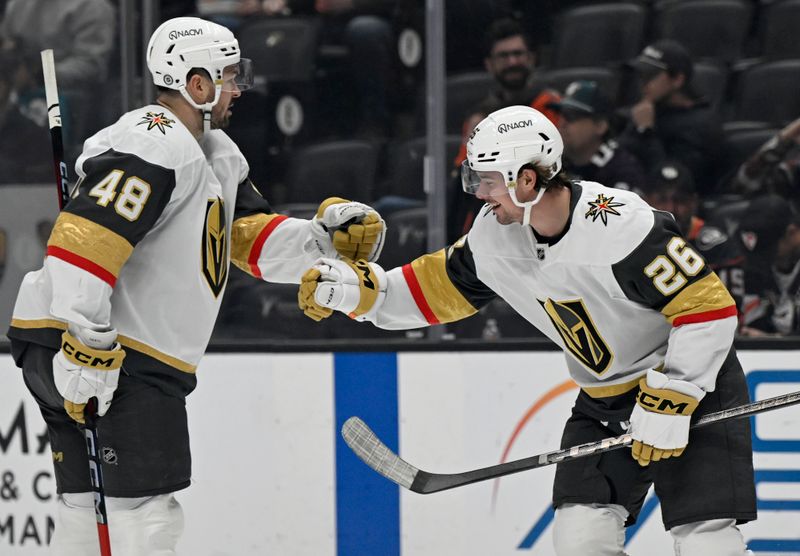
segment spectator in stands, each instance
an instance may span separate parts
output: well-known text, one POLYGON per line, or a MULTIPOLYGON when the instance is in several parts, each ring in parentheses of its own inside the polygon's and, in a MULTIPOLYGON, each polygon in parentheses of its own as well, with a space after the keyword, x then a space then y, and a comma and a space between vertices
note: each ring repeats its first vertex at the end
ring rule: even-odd
POLYGON ((558 127, 564 142, 563 166, 570 178, 598 182, 612 187, 634 191, 641 195, 645 187, 645 173, 638 159, 625 149, 620 147, 611 136, 611 125, 612 107, 610 99, 600 90, 597 83, 592 81, 576 81, 567 86, 563 100, 549 105, 559 113, 558 127))
POLYGON ((52 182, 54 178, 48 128, 46 103, 41 90, 41 65, 38 52, 25 52, 19 48, 0 49, 0 67, 4 69, 0 74, 0 183, 13 184, 39 182, 52 182))
POLYGON ((800 118, 786 125, 781 131, 768 141, 740 167, 732 186, 735 191, 750 195, 757 195, 765 193, 774 193, 790 199, 795 203, 800 199, 800 192, 798 186, 800 182, 800 118))
POLYGON ((19 48, 28 52, 38 52, 46 48, 53 48, 60 95, 68 101, 69 106, 62 106, 62 114, 66 145, 77 150, 84 139, 104 124, 97 116, 95 101, 98 85, 104 82, 108 74, 110 57, 116 36, 116 20, 114 6, 107 0, 9 0, 0 29, 4 49, 19 48))
POLYGON ((691 57, 683 46, 673 40, 661 40, 646 47, 631 64, 639 78, 641 99, 627 111, 628 122, 618 142, 637 156, 646 168, 654 168, 669 158, 679 161, 691 170, 700 194, 710 193, 716 182, 714 163, 721 141, 721 121, 711 105, 694 91, 691 84, 693 69, 691 57))
POLYGON ((491 24, 485 38, 486 47, 485 68, 495 79, 497 86, 490 93, 476 112, 487 113, 492 111, 488 108, 516 105, 526 105, 537 109, 555 123, 557 118, 553 110, 548 107, 549 103, 559 100, 559 95, 533 83, 534 69, 537 59, 535 51, 519 23, 511 19, 500 19, 491 24))
POLYGON ((745 268, 745 306, 741 333, 748 336, 779 335, 794 335, 800 333, 800 217, 783 197, 773 194, 767 194, 753 200, 742 218, 739 233, 747 258, 745 268))
POLYGON ((698 197, 692 175, 686 166, 678 162, 666 160, 648 177, 647 188, 643 197, 653 208, 671 213, 675 219, 684 238, 688 240, 703 257, 711 269, 717 274, 736 302, 741 315, 743 308, 745 274, 744 270, 745 256, 737 239, 729 235, 723 228, 707 222, 698 216, 698 197))

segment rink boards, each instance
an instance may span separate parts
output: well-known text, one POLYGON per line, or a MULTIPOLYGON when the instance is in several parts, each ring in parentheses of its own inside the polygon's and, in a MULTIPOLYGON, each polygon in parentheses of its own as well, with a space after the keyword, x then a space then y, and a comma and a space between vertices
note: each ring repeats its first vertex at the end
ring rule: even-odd
MULTIPOLYGON (((193 486, 179 494, 187 523, 179 553, 196 556, 241 556, 266 554, 284 556, 420 556, 551 555, 552 512, 549 505, 554 468, 549 467, 427 496, 401 490, 369 469, 352 455, 336 431, 349 415, 360 415, 389 446, 418 468, 435 472, 459 472, 558 449, 561 428, 578 390, 567 379, 562 354, 545 352, 242 354, 208 354, 199 368, 199 385, 188 401, 194 465, 193 486)), ((0 359, 0 555, 44 555, 52 524, 55 488, 42 420, 8 354, 0 359)), ((760 520, 741 528, 752 549, 760 554, 800 554, 800 408, 792 407, 754 417, 754 446, 760 520)), ((800 351, 740 351, 753 398, 760 399, 800 389, 800 351)), ((662 529, 657 499, 650 493, 637 526, 628 530, 628 552, 660 556, 672 555, 671 539, 662 529)))

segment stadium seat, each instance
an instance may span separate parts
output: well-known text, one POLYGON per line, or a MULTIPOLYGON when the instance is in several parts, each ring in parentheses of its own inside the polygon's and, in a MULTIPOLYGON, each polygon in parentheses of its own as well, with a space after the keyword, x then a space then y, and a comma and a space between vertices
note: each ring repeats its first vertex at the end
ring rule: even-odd
POLYGON ((253 60, 255 89, 236 100, 230 131, 248 159, 260 183, 279 181, 285 170, 287 156, 297 147, 315 139, 326 126, 318 124, 316 112, 318 93, 315 78, 320 35, 320 29, 318 20, 298 18, 249 18, 237 34, 241 49, 253 60))
POLYGON ((751 10, 750 3, 743 0, 663 0, 654 5, 654 33, 656 38, 672 39, 684 45, 695 59, 712 59, 728 63, 742 57, 745 43, 751 26, 751 10))
POLYGON ((616 71, 612 69, 604 67, 570 67, 536 72, 534 79, 536 84, 540 84, 545 87, 555 89, 563 94, 567 86, 571 83, 578 80, 585 80, 597 82, 600 89, 612 99, 616 99, 619 86, 619 77, 616 71))
POLYGON ((727 124, 723 129, 723 139, 718 162, 718 173, 721 177, 718 190, 725 192, 728 186, 738 170, 739 166, 760 148, 764 143, 778 132, 777 128, 764 126, 756 122, 741 122, 727 124))
MULTIPOLYGON (((387 148, 387 172, 388 180, 382 188, 381 195, 393 195, 416 199, 426 199, 424 188, 424 158, 426 153, 427 137, 418 137, 401 142, 389 144, 387 148)), ((461 135, 446 135, 446 151, 445 166, 449 171, 461 144, 461 135)))
POLYGON ((266 18, 252 20, 244 25, 238 32, 238 38, 241 49, 253 62, 255 75, 266 79, 268 84, 276 82, 288 82, 309 81, 313 79, 319 42, 320 22, 315 19, 293 18, 266 18))
POLYGON ((641 50, 647 15, 647 11, 642 5, 620 2, 581 6, 565 10, 556 17, 552 60, 551 67, 558 68, 584 66, 598 66, 623 62, 635 56, 641 50))
POLYGON ((762 7, 758 33, 760 40, 760 57, 770 60, 793 58, 800 58, 800 43, 797 39, 797 31, 800 27, 800 0, 778 0, 762 7))
POLYGON ((726 67, 720 64, 708 61, 694 63, 694 71, 692 79, 692 84, 696 92, 702 95, 718 110, 724 103, 726 97, 728 78, 728 71, 726 67))
POLYGON ((800 116, 800 60, 780 60, 751 66, 739 75, 734 98, 734 108, 733 119, 770 122, 777 125, 782 125, 800 116))
POLYGON ((492 75, 485 71, 477 71, 455 74, 447 77, 446 82, 446 134, 462 134, 462 125, 469 111, 476 107, 480 102, 486 98, 495 85, 495 81, 492 75))
POLYGON ((328 197, 335 196, 365 202, 371 201, 376 173, 379 149, 377 145, 369 141, 353 140, 341 140, 311 145, 294 151, 290 158, 286 176, 286 187, 285 198, 275 203, 317 203, 328 197))
POLYGON ((387 234, 384 248, 379 263, 387 270, 407 263, 427 252, 427 207, 422 207, 393 212, 386 217, 387 234))

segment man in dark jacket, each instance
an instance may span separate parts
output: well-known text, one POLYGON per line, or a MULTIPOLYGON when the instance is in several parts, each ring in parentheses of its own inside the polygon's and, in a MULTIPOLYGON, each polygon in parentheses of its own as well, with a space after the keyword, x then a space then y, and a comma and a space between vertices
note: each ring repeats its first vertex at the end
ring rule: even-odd
POLYGON ((693 90, 691 83, 693 72, 692 60, 684 47, 672 40, 662 40, 646 47, 631 64, 639 77, 641 99, 628 110, 628 123, 618 141, 637 156, 646 168, 654 168, 668 158, 679 161, 690 169, 701 195, 711 191, 716 181, 714 163, 721 141, 722 135, 720 119, 710 104, 693 90))

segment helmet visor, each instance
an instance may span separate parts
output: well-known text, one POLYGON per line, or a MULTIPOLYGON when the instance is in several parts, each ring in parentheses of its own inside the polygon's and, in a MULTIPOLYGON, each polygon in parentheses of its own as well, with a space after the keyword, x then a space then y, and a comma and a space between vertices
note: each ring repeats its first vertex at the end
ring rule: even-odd
POLYGON ((472 195, 479 195, 483 198, 488 197, 498 197, 509 194, 509 190, 505 183, 502 173, 498 171, 476 171, 469 167, 468 160, 464 160, 461 166, 461 173, 462 187, 465 192, 472 195))
POLYGON ((254 79, 253 72, 252 60, 245 58, 241 58, 237 64, 233 64, 224 68, 223 73, 223 81, 222 90, 227 92, 242 91, 252 88, 254 79))

